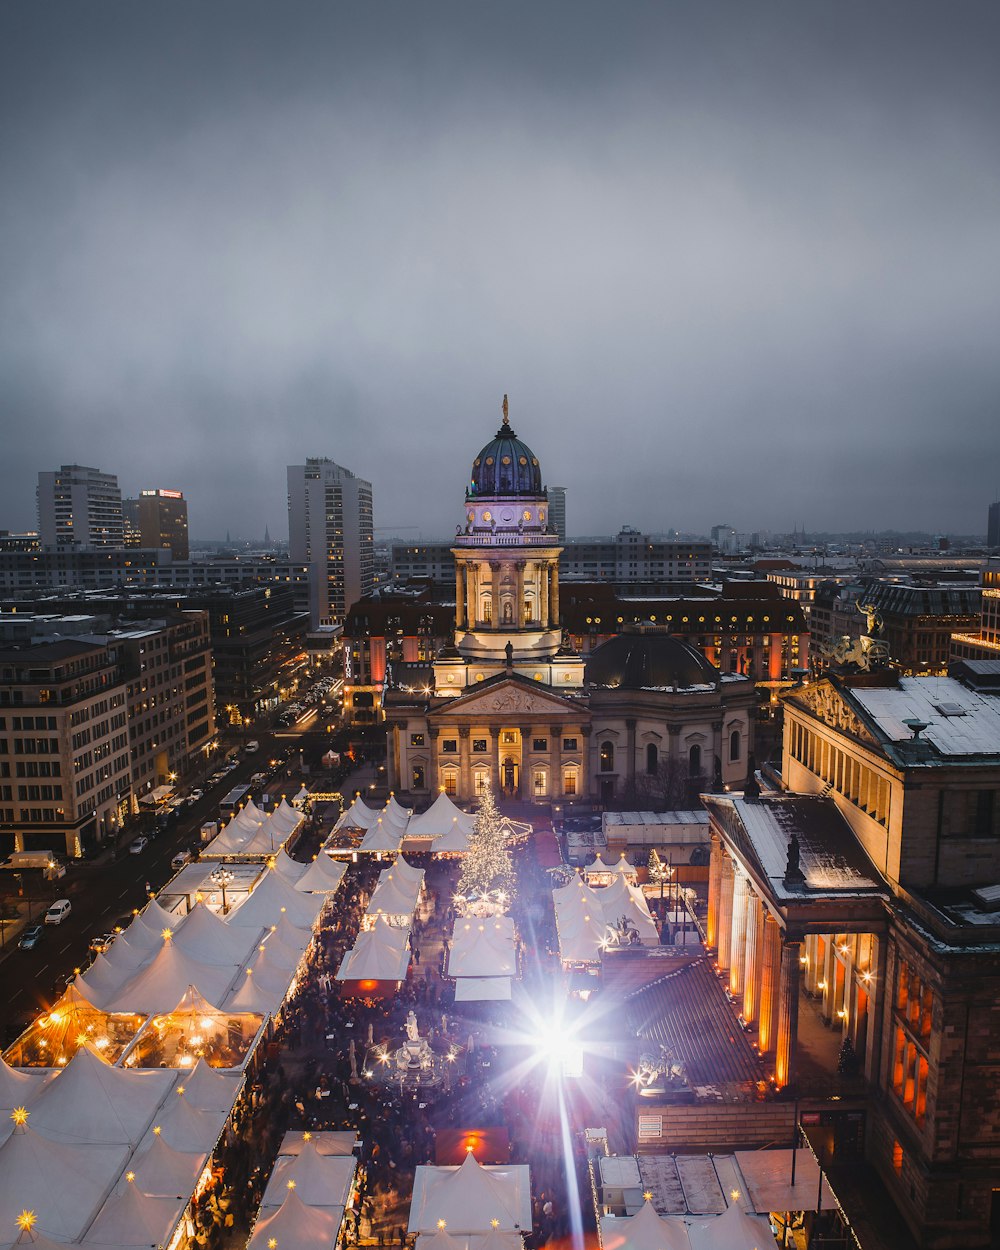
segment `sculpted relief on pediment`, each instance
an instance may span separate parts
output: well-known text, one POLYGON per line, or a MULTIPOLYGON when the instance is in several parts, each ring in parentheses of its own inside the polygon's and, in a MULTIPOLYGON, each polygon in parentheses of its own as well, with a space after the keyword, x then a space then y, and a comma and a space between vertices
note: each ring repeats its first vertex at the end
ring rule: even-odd
POLYGON ((850 735, 861 741, 877 745, 877 740, 867 726, 833 686, 826 682, 805 689, 794 696, 796 702, 810 710, 817 718, 830 727, 850 735))

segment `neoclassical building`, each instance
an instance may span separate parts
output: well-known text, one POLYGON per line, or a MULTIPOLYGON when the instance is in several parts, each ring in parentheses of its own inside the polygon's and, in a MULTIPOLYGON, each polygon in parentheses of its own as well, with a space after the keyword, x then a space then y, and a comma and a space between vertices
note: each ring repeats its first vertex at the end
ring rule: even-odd
POLYGON ((464 521, 455 536, 456 594, 454 641, 439 651, 423 683, 395 684, 384 695, 391 785, 416 799, 442 789, 459 799, 473 799, 488 783, 509 796, 546 803, 587 796, 609 802, 633 796, 665 772, 682 772, 694 785, 743 784, 750 756, 756 699, 752 682, 736 674, 722 675, 698 650, 654 625, 635 627, 595 649, 586 661, 569 647, 560 621, 558 536, 552 526, 538 458, 510 427, 505 396, 501 427, 474 459, 465 497, 464 521))

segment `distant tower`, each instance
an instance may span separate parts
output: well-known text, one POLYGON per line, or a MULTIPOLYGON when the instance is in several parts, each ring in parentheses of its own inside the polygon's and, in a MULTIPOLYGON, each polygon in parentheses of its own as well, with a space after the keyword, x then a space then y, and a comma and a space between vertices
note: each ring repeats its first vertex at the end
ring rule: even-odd
POLYGON ((342 623, 354 602, 374 591, 375 577, 372 485, 349 470, 327 458, 308 458, 305 464, 288 466, 289 556, 294 562, 310 564, 310 613, 313 626, 342 623))
POLYGON ((566 488, 561 486, 548 486, 547 491, 549 506, 549 520, 550 528, 555 531, 560 542, 565 542, 567 534, 566 519, 566 488))
POLYGON ((77 465, 64 465, 57 472, 39 472, 37 494, 40 544, 44 547, 92 547, 121 548, 125 545, 122 500, 117 477, 94 468, 77 465))
POLYGON ((992 549, 1000 549, 1000 500, 989 505, 988 515, 987 546, 992 549))
POLYGON ((187 503, 181 491, 157 488, 141 490, 138 502, 138 518, 140 534, 140 545, 144 548, 168 548, 175 560, 187 560, 189 556, 189 544, 187 503))

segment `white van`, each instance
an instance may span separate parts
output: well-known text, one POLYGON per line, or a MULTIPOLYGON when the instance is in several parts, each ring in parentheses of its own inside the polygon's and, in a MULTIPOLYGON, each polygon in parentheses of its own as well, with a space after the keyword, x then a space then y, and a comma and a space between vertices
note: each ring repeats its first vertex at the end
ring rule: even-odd
POLYGON ((44 924, 60 924, 70 913, 72 909, 70 899, 58 899, 48 909, 45 914, 44 919, 44 924))
POLYGON ((245 748, 245 753, 256 753, 259 749, 259 742, 255 740, 251 740, 246 743, 245 748))

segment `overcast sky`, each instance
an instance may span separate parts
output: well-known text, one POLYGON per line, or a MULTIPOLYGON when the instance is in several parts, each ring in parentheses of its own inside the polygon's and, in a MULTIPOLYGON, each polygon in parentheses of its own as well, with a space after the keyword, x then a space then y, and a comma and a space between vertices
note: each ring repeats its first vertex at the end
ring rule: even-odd
POLYGON ((994 1, 643 3, 357 3, 232 0, 9 0, 0 7, 0 528, 34 528, 37 471, 77 461, 117 473, 124 493, 158 485, 186 492, 193 536, 286 534, 285 465, 328 455, 374 483, 377 526, 417 537, 454 533, 473 456, 495 431, 505 390, 514 428, 537 453, 547 483, 567 486, 570 533, 611 532, 626 523, 653 530, 894 528, 984 534, 987 504, 1000 495, 1000 7, 994 1))

